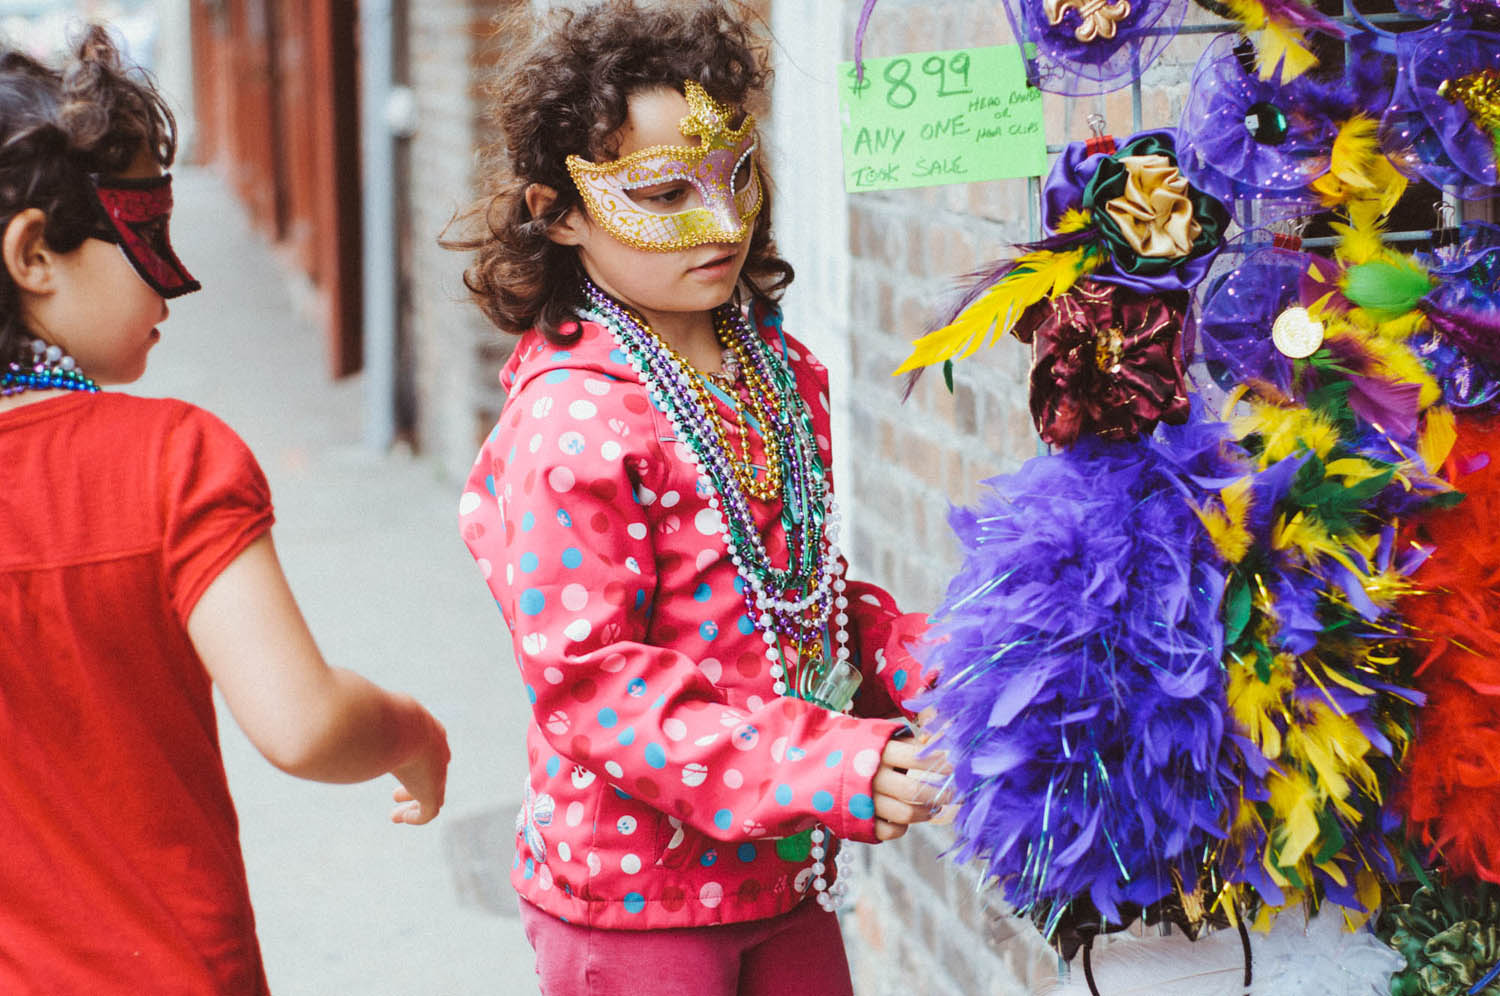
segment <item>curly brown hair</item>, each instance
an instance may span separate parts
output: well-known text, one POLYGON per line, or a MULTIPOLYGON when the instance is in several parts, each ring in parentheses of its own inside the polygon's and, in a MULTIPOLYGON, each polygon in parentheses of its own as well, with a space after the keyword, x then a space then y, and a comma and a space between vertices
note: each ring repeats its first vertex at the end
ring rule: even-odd
MULTIPOLYGON (((43 238, 54 251, 71 252, 100 227, 101 219, 89 175, 124 173, 144 148, 165 170, 175 158, 177 136, 175 120, 164 99, 143 71, 126 67, 106 29, 92 24, 60 68, 50 67, 19 51, 0 48, 0 233, 22 211, 35 207, 47 215, 43 238)), ((21 318, 18 291, 7 269, 0 265, 0 356, 8 356, 27 331, 21 318)))
MULTIPOLYGON (((666 86, 681 91, 685 80, 694 79, 715 99, 734 107, 752 106, 763 99, 770 77, 763 48, 747 20, 721 2, 638 3, 634 0, 608 0, 583 10, 557 10, 485 88, 504 142, 485 156, 486 193, 451 222, 466 234, 440 240, 444 247, 477 254, 463 279, 487 317, 503 332, 519 333, 535 328, 559 346, 576 339, 576 332, 563 333, 581 300, 582 269, 575 248, 552 243, 546 232, 583 203, 564 165, 570 153, 599 162, 617 157, 612 140, 628 118, 628 98, 637 91, 666 86), (548 186, 559 194, 545 213, 533 219, 525 201, 525 189, 533 183, 548 186)), ((764 202, 754 224, 739 287, 755 301, 774 303, 794 277, 792 267, 778 256, 771 236, 771 190, 762 164, 764 202)), ((523 32, 535 17, 528 8, 506 19, 501 30, 523 32)))

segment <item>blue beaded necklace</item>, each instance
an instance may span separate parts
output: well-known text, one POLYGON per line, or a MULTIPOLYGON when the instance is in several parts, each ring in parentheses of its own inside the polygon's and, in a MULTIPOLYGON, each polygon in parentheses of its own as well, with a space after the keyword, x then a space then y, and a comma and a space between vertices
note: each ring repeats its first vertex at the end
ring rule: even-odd
POLYGON ((20 357, 9 362, 0 376, 0 397, 7 397, 25 392, 55 389, 96 393, 100 390, 98 384, 78 370, 75 360, 58 346, 49 344, 40 339, 34 339, 20 347, 20 357))

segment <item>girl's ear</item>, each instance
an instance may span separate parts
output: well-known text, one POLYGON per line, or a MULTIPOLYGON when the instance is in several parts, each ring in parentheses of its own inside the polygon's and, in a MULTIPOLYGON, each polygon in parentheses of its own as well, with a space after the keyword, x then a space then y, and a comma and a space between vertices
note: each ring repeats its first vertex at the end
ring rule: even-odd
MULTIPOLYGON (((582 212, 576 208, 571 210, 559 221, 549 226, 545 235, 553 242, 562 245, 578 246, 583 242, 585 231, 582 220, 582 212)), ((524 197, 527 208, 533 219, 539 218, 551 208, 558 196, 558 192, 550 186, 538 183, 532 183, 527 186, 524 192, 524 197)))
POLYGON ((0 255, 11 278, 21 291, 33 294, 46 294, 53 290, 53 261, 56 253, 47 245, 45 237, 46 214, 38 208, 27 208, 14 216, 6 226, 0 241, 0 255))

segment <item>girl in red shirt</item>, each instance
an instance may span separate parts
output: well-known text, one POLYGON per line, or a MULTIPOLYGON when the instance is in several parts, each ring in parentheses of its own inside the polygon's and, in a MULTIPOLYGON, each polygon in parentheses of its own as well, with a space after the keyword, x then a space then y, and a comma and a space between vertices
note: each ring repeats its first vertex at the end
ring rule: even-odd
POLYGON ((842 994, 851 986, 836 916, 838 838, 877 843, 930 816, 944 767, 901 739, 902 701, 915 694, 920 677, 903 644, 922 623, 900 615, 884 590, 846 578, 831 484, 826 370, 782 328, 775 300, 793 275, 770 241, 770 189, 749 104, 767 79, 748 29, 721 6, 612 2, 559 17, 495 88, 507 159, 497 170, 497 191, 470 214, 483 230, 455 246, 478 251, 466 279, 488 317, 520 338, 501 378, 510 396, 461 496, 460 527, 508 623, 534 718, 526 737, 530 764, 513 873, 544 993, 842 994))
POLYGON ((444 729, 419 703, 324 663, 289 590, 270 540, 272 512, 266 479, 239 437, 211 415, 179 401, 134 398, 98 388, 139 378, 167 311, 166 299, 198 289, 167 240, 175 124, 160 95, 144 79, 124 69, 106 34, 94 27, 61 72, 14 51, 0 52, 0 491, 0 828, 0 993, 263 994, 267 991, 217 735, 211 688, 217 684, 238 723, 272 764, 301 777, 342 783, 396 774, 396 822, 426 823, 442 806, 448 754, 444 729))

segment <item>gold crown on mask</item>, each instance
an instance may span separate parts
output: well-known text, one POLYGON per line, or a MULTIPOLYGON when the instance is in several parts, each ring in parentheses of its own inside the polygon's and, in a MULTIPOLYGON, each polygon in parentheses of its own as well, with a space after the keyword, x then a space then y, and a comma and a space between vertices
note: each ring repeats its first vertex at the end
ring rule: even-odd
POLYGON ((734 115, 732 108, 713 99, 699 83, 688 79, 684 84, 684 94, 689 107, 689 113, 679 121, 679 132, 685 137, 697 137, 701 139, 704 148, 713 149, 729 148, 738 144, 755 126, 754 117, 747 113, 739 128, 731 131, 728 126, 734 115))

